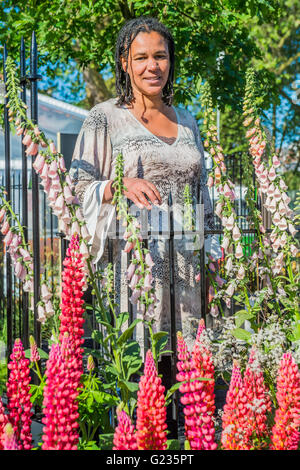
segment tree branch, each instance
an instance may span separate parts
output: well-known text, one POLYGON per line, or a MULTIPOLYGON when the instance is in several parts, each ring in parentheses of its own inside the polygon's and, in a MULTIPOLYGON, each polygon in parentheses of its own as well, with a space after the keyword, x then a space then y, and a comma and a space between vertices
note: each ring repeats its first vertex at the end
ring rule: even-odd
POLYGON ((298 53, 288 59, 285 63, 281 64, 277 70, 275 68, 275 73, 276 75, 280 75, 285 69, 300 57, 300 52, 298 52, 298 53))
POLYGON ((119 7, 124 18, 125 19, 127 20, 135 18, 135 14, 134 9, 132 4, 132 12, 130 9, 126 0, 120 0, 118 1, 119 7))

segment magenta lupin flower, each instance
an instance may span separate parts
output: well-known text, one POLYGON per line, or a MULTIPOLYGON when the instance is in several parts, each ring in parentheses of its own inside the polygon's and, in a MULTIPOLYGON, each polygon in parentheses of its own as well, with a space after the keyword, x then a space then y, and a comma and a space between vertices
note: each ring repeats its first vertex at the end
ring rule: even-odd
POLYGON ((205 329, 205 322, 203 318, 201 318, 199 322, 199 323, 195 340, 194 347, 201 341, 201 337, 202 333, 205 329))
POLYGON ((151 351, 147 350, 144 369, 144 375, 140 378, 137 403, 136 435, 138 450, 164 450, 167 448, 166 421, 166 408, 164 392, 165 388, 162 384, 161 378, 159 377, 151 351))
POLYGON ((91 372, 95 369, 95 364, 93 358, 93 356, 91 355, 88 356, 87 365, 87 369, 90 373, 91 372))
POLYGON ((195 343, 192 354, 193 363, 196 369, 197 376, 200 378, 210 379, 206 381, 201 381, 197 386, 197 391, 194 396, 195 400, 195 410, 198 414, 198 420, 196 421, 196 425, 201 428, 201 437, 198 442, 198 447, 204 450, 217 450, 217 444, 215 441, 215 428, 213 419, 215 411, 215 399, 214 388, 215 384, 214 377, 214 366, 211 352, 202 340, 201 336, 205 328, 204 321, 200 321, 198 332, 198 341, 195 343))
POLYGON ((3 450, 3 446, 2 439, 1 439, 3 435, 5 427, 8 422, 8 418, 6 413, 5 412, 5 411, 1 397, 0 398, 0 450, 3 450))
POLYGON ((138 450, 137 444, 135 430, 130 418, 124 410, 118 411, 117 412, 118 425, 115 430, 113 442, 114 445, 113 450, 138 450))
POLYGON ((245 433, 244 442, 252 449, 258 446, 261 448, 266 445, 266 439, 268 435, 267 421, 268 415, 271 411, 272 405, 268 389, 264 381, 264 375, 256 359, 256 352, 255 347, 252 347, 250 353, 248 363, 244 374, 243 383, 244 388, 247 399, 247 414, 248 428, 245 433))
POLYGON ((30 358, 30 362, 38 362, 40 359, 40 357, 36 343, 33 337, 34 336, 30 336, 30 351, 31 353, 30 358))
POLYGON ((62 287, 61 304, 60 327, 60 333, 59 338, 62 343, 65 333, 68 334, 71 347, 73 353, 74 367, 77 371, 77 376, 78 382, 83 372, 82 356, 83 352, 82 345, 84 341, 83 336, 84 310, 83 306, 84 302, 83 298, 86 279, 85 267, 83 257, 80 252, 79 239, 78 235, 73 235, 68 248, 64 262, 64 270, 62 274, 62 287))
POLYGON ((196 381, 194 382, 192 388, 190 382, 191 378, 196 378, 196 372, 189 350, 181 332, 177 332, 177 366, 178 372, 176 376, 177 381, 181 382, 185 382, 180 386, 179 391, 181 392, 182 396, 180 400, 184 407, 183 411, 185 416, 185 435, 190 444, 192 450, 200 448, 199 444, 199 440, 202 436, 200 428, 198 428, 195 422, 195 410, 194 406, 195 402, 195 398, 194 394, 195 390, 195 385, 198 389, 196 381), (191 387, 194 391, 192 392, 191 387))
POLYGON ((8 402, 7 406, 9 413, 9 422, 12 424, 14 433, 20 450, 28 450, 32 448, 31 421, 32 412, 31 411, 30 377, 29 360, 25 358, 24 348, 20 339, 16 339, 8 366, 9 371, 10 371, 7 384, 7 394, 8 402))
POLYGON ((214 381, 209 382, 197 380, 201 377, 209 378, 213 379, 214 373, 211 357, 208 350, 204 350, 201 344, 201 335, 205 328, 203 320, 199 324, 196 341, 192 353, 189 352, 181 332, 177 332, 177 354, 178 360, 177 365, 178 373, 176 377, 179 382, 184 382, 178 390, 182 393, 181 402, 184 406, 185 424, 185 434, 192 450, 214 450, 218 447, 215 441, 215 431, 213 423, 214 403, 214 381))
POLYGON ((77 398, 79 393, 77 375, 74 376, 72 349, 67 334, 66 334, 61 345, 57 344, 52 344, 46 367, 46 384, 44 390, 44 399, 43 404, 44 410, 44 416, 42 420, 44 424, 42 440, 43 439, 42 450, 77 450, 77 445, 79 440, 78 427, 79 427, 78 420, 79 418, 77 398))
POLYGON ((272 443, 271 448, 273 450, 297 450, 298 448, 300 437, 299 429, 300 423, 300 374, 299 369, 294 359, 290 353, 284 353, 281 359, 277 379, 277 391, 276 395, 278 404, 278 408, 275 413, 275 423, 272 430, 272 435, 271 439, 272 443))
POLYGON ((245 435, 249 432, 247 420, 247 397, 243 386, 243 382, 239 365, 235 360, 233 366, 230 384, 226 397, 226 402, 223 410, 221 443, 224 450, 249 450, 250 446, 245 444, 245 435))

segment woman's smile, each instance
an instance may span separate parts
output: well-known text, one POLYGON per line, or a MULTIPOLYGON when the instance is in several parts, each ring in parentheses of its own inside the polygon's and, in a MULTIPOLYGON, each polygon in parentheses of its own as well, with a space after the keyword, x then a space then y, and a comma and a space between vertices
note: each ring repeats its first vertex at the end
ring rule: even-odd
POLYGON ((161 78, 159 77, 145 77, 144 80, 146 80, 151 83, 154 83, 155 84, 160 82, 161 78))

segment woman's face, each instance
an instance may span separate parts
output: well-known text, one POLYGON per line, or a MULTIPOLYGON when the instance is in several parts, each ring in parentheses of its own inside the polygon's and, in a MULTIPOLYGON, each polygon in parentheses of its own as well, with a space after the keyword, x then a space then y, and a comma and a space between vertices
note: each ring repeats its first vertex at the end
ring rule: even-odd
MULTIPOLYGON (((136 92, 150 97, 160 95, 168 79, 170 67, 170 62, 167 41, 158 33, 153 31, 149 33, 140 32, 133 41, 130 48, 128 59, 128 73, 130 77, 133 91, 136 97, 136 92)), ((126 71, 126 60, 121 58, 123 70, 126 71)))

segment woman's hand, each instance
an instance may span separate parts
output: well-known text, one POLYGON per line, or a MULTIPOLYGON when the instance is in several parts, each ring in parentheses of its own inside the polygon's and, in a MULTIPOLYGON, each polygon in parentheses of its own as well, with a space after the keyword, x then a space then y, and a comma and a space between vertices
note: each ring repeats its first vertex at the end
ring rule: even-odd
POLYGON ((126 189, 123 194, 134 203, 138 207, 141 209, 145 207, 150 210, 152 207, 150 203, 157 205, 163 203, 159 192, 154 184, 147 180, 139 178, 129 178, 123 177, 123 183, 126 189), (149 203, 148 198, 150 201, 149 203))

